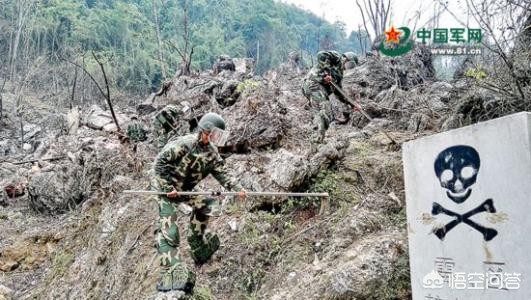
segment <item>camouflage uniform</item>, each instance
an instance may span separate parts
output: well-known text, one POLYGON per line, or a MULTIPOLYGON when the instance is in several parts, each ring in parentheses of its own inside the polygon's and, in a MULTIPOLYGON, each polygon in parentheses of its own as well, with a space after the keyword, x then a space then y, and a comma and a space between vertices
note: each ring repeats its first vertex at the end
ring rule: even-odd
POLYGON ((343 56, 339 53, 335 51, 320 51, 317 55, 318 64, 312 68, 304 79, 303 88, 303 93, 310 102, 314 114, 313 127, 316 132, 312 138, 313 142, 321 142, 324 138, 327 129, 328 129, 333 117, 329 100, 329 95, 333 93, 336 95, 337 99, 344 103, 348 104, 348 101, 330 84, 325 83, 324 78, 326 75, 330 75, 333 81, 337 86, 341 87, 341 82, 343 78, 343 56))
POLYGON ((345 61, 344 68, 345 70, 349 70, 355 68, 359 63, 359 61, 355 53, 351 52, 347 52, 342 55, 345 56, 345 61))
POLYGON ((182 112, 177 105, 168 105, 161 110, 154 118, 153 123, 154 132, 157 138, 157 145, 159 149, 162 149, 170 139, 172 137, 177 134, 178 119, 182 116, 182 112))
POLYGON ((135 118, 133 118, 126 128, 126 133, 129 139, 134 142, 139 142, 147 140, 147 132, 142 122, 135 118))
POLYGON ((220 55, 218 58, 217 62, 213 65, 213 71, 214 75, 216 75, 220 73, 224 70, 233 71, 235 71, 235 65, 231 57, 227 55, 220 55))
MULTIPOLYGON (((166 286, 176 289, 187 290, 186 284, 193 286, 194 276, 180 260, 178 251, 179 241, 179 232, 177 222, 177 202, 186 202, 193 207, 187 239, 191 249, 191 255, 195 262, 199 264, 205 263, 219 247, 220 243, 217 235, 205 232, 210 217, 216 200, 202 197, 192 198, 179 197, 173 201, 165 196, 158 196, 160 222, 159 226, 158 247, 160 262, 163 269, 162 282, 172 282, 166 286)), ((191 134, 169 142, 159 154, 154 165, 154 186, 158 191, 170 192, 174 189, 178 191, 188 191, 193 189, 197 183, 210 174, 225 188, 240 191, 241 187, 234 179, 227 174, 223 160, 213 144, 203 145, 199 142, 197 134, 191 134)))

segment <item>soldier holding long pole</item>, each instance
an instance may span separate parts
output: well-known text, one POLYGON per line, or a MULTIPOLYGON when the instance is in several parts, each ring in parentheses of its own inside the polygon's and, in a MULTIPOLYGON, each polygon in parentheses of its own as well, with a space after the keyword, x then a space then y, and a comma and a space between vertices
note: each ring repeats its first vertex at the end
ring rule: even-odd
POLYGON ((201 132, 181 137, 168 143, 158 155, 154 163, 154 174, 153 185, 158 192, 163 194, 158 195, 159 215, 160 219, 158 241, 158 250, 162 269, 160 280, 156 287, 160 291, 180 290, 191 293, 195 284, 195 275, 180 259, 178 250, 179 244, 179 231, 177 221, 177 203, 185 202, 191 205, 193 209, 187 236, 187 240, 191 248, 191 256, 197 264, 202 264, 209 260, 221 244, 216 234, 205 232, 209 218, 212 215, 215 199, 199 196, 190 196, 178 195, 183 191, 191 191, 197 183, 210 174, 222 185, 229 190, 236 190, 241 199, 246 198, 246 192, 226 171, 223 160, 218 153, 216 145, 224 144, 223 139, 227 137, 224 120, 218 115, 214 113, 208 113, 201 118, 198 125, 201 132))

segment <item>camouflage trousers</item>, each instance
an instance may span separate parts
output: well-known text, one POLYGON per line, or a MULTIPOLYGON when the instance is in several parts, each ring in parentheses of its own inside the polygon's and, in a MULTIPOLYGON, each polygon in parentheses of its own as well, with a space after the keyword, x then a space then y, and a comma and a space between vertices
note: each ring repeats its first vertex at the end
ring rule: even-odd
POLYGON ((134 122, 134 123, 129 124, 126 129, 126 133, 130 140, 134 142, 141 142, 147 140, 147 132, 144 128, 142 124, 138 122, 134 122))
POLYGON ((325 87, 318 83, 308 80, 304 82, 303 89, 303 93, 310 102, 311 108, 313 115, 312 128, 315 132, 312 136, 312 142, 321 143, 324 139, 326 133, 333 119, 334 119, 329 98, 329 94, 325 87))
MULTIPOLYGON (((195 276, 180 259, 179 250, 180 238, 177 220, 178 216, 178 208, 176 203, 164 196, 158 196, 159 213, 158 252, 162 269, 161 274, 161 279, 157 287, 158 291, 181 290, 191 292, 195 284, 195 276)), ((220 242, 216 234, 205 233, 211 212, 215 202, 215 199, 207 199, 198 197, 189 202, 193 207, 187 237, 188 242, 191 248, 191 255, 195 262, 199 264, 205 263, 214 253, 219 248, 220 242)))
MULTIPOLYGON (((215 205, 216 200, 208 198, 198 197, 189 201, 193 208, 191 215, 187 236, 187 240, 191 248, 191 255, 195 262, 199 264, 205 263, 219 247, 219 240, 216 234, 205 233, 209 219, 215 205)), ((170 268, 181 262, 178 249, 180 241, 179 230, 177 222, 178 210, 177 203, 170 201, 166 196, 159 196, 159 224, 158 247, 160 258, 160 263, 163 268, 170 268)))

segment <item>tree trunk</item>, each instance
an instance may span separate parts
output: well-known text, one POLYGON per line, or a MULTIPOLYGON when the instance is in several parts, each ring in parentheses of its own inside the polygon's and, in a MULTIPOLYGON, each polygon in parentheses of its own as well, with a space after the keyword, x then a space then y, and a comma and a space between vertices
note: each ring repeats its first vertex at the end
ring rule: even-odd
POLYGON ((78 75, 77 69, 78 68, 74 67, 74 79, 72 85, 71 100, 69 106, 70 109, 72 109, 74 105, 75 97, 75 92, 77 83, 77 79, 78 75))
POLYGON ((22 18, 23 14, 21 6, 22 6, 22 2, 21 1, 17 1, 18 11, 17 24, 15 38, 13 43, 12 52, 12 56, 10 62, 10 76, 11 80, 14 80, 15 73, 17 60, 18 48, 20 40, 20 38, 22 30, 22 18))
POLYGON ((160 32, 160 27, 158 13, 157 0, 153 0, 152 11, 155 25, 157 42, 158 46, 158 51, 159 61, 162 73, 163 78, 165 81, 166 77, 166 73, 163 54, 162 49, 162 42, 160 32))
POLYGON ((257 69, 258 67, 258 65, 260 57, 260 43, 258 39, 257 41, 256 60, 255 65, 257 69))
POLYGON ((3 117, 3 92, 7 79, 4 79, 2 86, 0 88, 0 124, 1 124, 3 117))
POLYGON ((18 49, 23 29, 24 28, 27 16, 31 8, 31 1, 16 0, 18 10, 17 19, 16 32, 15 39, 13 43, 12 51, 12 55, 10 65, 10 78, 13 79, 16 74, 16 70, 18 55, 18 49))

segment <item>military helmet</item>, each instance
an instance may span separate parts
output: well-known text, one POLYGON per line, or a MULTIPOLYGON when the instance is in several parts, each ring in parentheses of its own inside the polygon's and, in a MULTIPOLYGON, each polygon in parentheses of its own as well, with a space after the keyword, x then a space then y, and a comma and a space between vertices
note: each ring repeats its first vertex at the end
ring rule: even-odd
POLYGON ((198 126, 201 130, 205 130, 209 131, 213 129, 214 128, 218 128, 222 130, 225 130, 226 125, 224 119, 219 115, 215 113, 206 113, 200 120, 198 124, 198 126))
POLYGON ((317 59, 320 65, 325 66, 331 66, 338 65, 341 61, 341 59, 342 55, 336 51, 330 50, 332 51, 319 51, 317 55, 317 59))
POLYGON ((166 112, 173 116, 177 116, 181 114, 181 109, 176 105, 175 105, 169 104, 171 105, 167 105, 164 109, 166 112))
POLYGON ((354 52, 346 52, 344 53, 343 54, 343 58, 344 56, 347 61, 357 61, 357 57, 354 52))
POLYGON ((154 118, 154 122, 162 125, 163 126, 167 126, 167 124, 173 125, 179 118, 182 113, 182 112, 177 105, 173 105, 172 104, 165 106, 154 118))
POLYGON ((221 61, 230 61, 231 59, 232 58, 228 55, 224 54, 223 55, 219 55, 218 60, 221 61))

